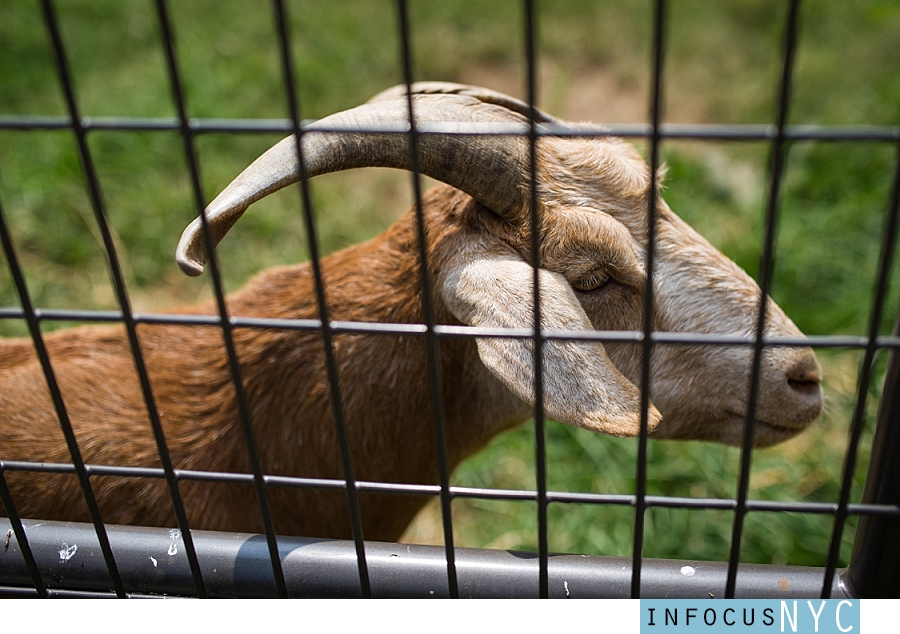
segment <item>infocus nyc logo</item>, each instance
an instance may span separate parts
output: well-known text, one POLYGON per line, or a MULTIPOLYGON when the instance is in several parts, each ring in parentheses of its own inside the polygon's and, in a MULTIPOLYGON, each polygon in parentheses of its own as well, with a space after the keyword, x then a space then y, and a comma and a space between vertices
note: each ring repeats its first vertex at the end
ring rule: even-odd
POLYGON ((641 599, 641 634, 659 634, 681 631, 700 632, 704 634, 728 633, 733 634, 771 634, 784 632, 806 634, 860 634, 860 612, 859 601, 843 599, 776 600, 653 600, 641 599))

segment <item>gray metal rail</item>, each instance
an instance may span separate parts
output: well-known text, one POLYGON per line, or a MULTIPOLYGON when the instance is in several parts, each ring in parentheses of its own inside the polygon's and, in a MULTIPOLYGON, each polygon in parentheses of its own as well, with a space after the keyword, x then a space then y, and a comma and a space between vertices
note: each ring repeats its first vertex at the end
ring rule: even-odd
MULTIPOLYGON (((94 530, 90 524, 24 520, 28 540, 50 596, 115 596, 94 530)), ((108 536, 128 595, 196 596, 196 589, 179 531, 174 529, 107 526, 108 536)), ((277 595, 265 535, 193 531, 193 538, 207 594, 211 597, 273 597, 277 595)), ((352 541, 278 537, 278 547, 289 597, 361 597, 355 545, 352 541)), ((366 542, 366 554, 373 598, 440 598, 449 596, 444 547, 366 542)), ((455 550, 460 598, 538 598, 539 563, 537 553, 460 548, 455 550)), ((554 598, 630 598, 631 558, 552 554, 549 558, 549 597, 554 598)), ((641 574, 641 596, 645 598, 722 598, 726 587, 728 563, 644 559, 641 574)), ((738 571, 736 593, 737 598, 800 598, 820 595, 824 568, 742 564, 738 571)), ((35 596, 34 584, 8 519, 0 517, 0 541, 9 535, 9 546, 0 546, 0 596, 35 596)), ((837 572, 832 579, 832 597, 848 597, 850 593, 837 572)))

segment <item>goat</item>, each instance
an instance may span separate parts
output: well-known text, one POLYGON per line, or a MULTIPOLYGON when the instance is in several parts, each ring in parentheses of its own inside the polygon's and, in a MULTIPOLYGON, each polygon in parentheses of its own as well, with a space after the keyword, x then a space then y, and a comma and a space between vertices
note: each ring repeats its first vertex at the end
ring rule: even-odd
MULTIPOLYGON (((411 169, 408 135, 352 131, 405 125, 411 98, 418 124, 442 126, 459 134, 422 134, 418 139, 420 172, 444 182, 424 194, 421 207, 427 230, 427 272, 420 269, 415 207, 379 236, 320 260, 329 316, 340 321, 423 323, 422 275, 433 282, 436 323, 493 328, 533 327, 529 145, 525 135, 485 136, 467 132, 486 122, 528 131, 528 115, 543 123, 559 121, 511 97, 478 87, 423 82, 407 97, 404 86, 391 89, 358 107, 325 118, 303 135, 302 148, 307 176, 364 166, 411 169)), ((650 171, 635 149, 619 139, 540 136, 535 152, 536 187, 542 234, 539 277, 542 328, 569 331, 642 329, 650 171)), ((359 480, 435 484, 438 474, 423 337, 345 334, 334 336, 334 350, 354 468, 359 480)), ((264 471, 269 474, 342 479, 321 333, 269 328, 235 328, 233 334, 264 471)), ((250 470, 231 376, 219 327, 140 323, 137 333, 175 468, 246 473, 250 470)), ((49 334, 44 338, 85 462, 101 465, 160 466, 157 451, 123 326, 88 326, 49 334)), ((755 332, 761 292, 753 280, 673 213, 657 195, 653 329, 664 332, 746 336, 755 332)), ((522 423, 534 411, 534 346, 528 338, 441 338, 439 360, 449 464, 453 468, 499 433, 522 423)), ((649 427, 653 437, 741 443, 747 413, 752 349, 747 346, 656 345, 651 355, 649 427)), ((640 432, 641 345, 551 338, 543 348, 543 407, 549 418, 607 434, 633 437, 640 432)), ((0 417, 3 421, 2 460, 69 462, 46 383, 30 340, 5 340, 0 344, 0 417)), ((767 347, 762 358, 755 445, 768 446, 798 434, 820 414, 820 368, 810 347, 767 347)), ((205 210, 212 236, 217 244, 251 203, 299 179, 296 138, 291 135, 268 150, 232 182, 205 210)), ((305 264, 263 271, 225 301, 231 316, 305 319, 319 317, 311 267, 305 264)), ((272 487, 268 492, 278 533, 338 537, 349 536, 347 501, 343 491, 272 487)), ((174 518, 163 482, 153 479, 94 476, 92 481, 105 522, 171 526, 174 518)), ((232 484, 180 482, 192 528, 260 531, 257 500, 248 486, 243 496, 232 484)), ((21 516, 84 521, 88 517, 74 475, 10 472, 6 476, 21 516)), ((396 540, 425 501, 417 496, 360 495, 360 508, 366 539, 396 540)), ((199 276, 209 256, 199 217, 185 230, 176 253, 186 273, 199 276)), ((769 299, 765 335, 803 340, 800 330, 769 299)), ((211 304, 187 312, 215 313, 211 304)))

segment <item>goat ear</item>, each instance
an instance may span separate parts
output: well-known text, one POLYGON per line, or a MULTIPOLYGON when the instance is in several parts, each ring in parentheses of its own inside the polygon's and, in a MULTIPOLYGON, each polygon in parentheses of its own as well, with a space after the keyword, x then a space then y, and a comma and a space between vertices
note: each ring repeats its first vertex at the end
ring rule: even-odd
MULTIPOLYGON (((543 382, 544 410, 549 417, 566 423, 616 436, 636 436, 640 429, 640 391, 613 364, 602 345, 597 342, 549 340, 543 345, 543 382)), ((515 254, 471 257, 445 272, 441 285, 443 298, 450 311, 463 323, 474 327, 532 329, 534 324, 533 301, 533 268, 515 254)), ((533 340, 526 338, 486 337, 476 339, 479 356, 488 369, 518 397, 533 406, 535 362, 533 340)), ((541 293, 541 322, 544 330, 592 330, 591 324, 570 286, 561 275, 541 269, 539 285, 541 293)), ((651 403, 649 414, 649 430, 654 429, 662 417, 651 403)))

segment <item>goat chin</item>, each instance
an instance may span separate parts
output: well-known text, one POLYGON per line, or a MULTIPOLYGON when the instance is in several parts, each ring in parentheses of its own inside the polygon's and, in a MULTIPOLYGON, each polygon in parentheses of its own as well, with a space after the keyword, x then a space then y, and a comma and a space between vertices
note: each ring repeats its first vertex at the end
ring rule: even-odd
MULTIPOLYGON (((542 136, 536 150, 541 225, 540 316, 547 339, 542 346, 542 404, 548 417, 615 436, 637 436, 641 426, 641 345, 597 341, 594 331, 642 331, 648 196, 653 180, 645 163, 629 145, 608 137, 585 139, 542 136)), ((65 410, 86 463, 159 468, 160 458, 145 399, 152 396, 174 469, 249 474, 248 451, 220 327, 143 324, 136 330, 152 394, 143 393, 123 326, 81 327, 44 336, 65 410)), ((534 318, 527 139, 458 134, 420 137, 420 170, 446 183, 429 191, 421 201, 429 241, 425 248, 436 323, 486 328, 532 329, 534 318)), ((393 483, 436 483, 438 466, 425 338, 418 336, 338 334, 332 339, 347 435, 356 478, 393 483)), ((233 335, 262 468, 266 474, 341 480, 343 475, 322 337, 313 331, 237 327, 233 335)), ((535 352, 530 337, 441 338, 438 358, 447 455, 451 469, 499 433, 524 421, 535 408, 535 352)), ((761 294, 756 283, 654 197, 657 232, 654 265, 654 328, 660 331, 739 336, 754 331, 761 294)), ((646 425, 653 436, 735 443, 742 442, 753 359, 749 346, 655 345, 646 425)), ((412 209, 380 236, 324 258, 321 267, 331 320, 407 324, 424 323, 417 216, 412 209)), ((71 463, 54 402, 30 340, 0 340, 0 417, 5 423, 1 460, 71 463)), ((791 340, 794 345, 767 349, 760 366, 755 444, 771 445, 802 431, 821 410, 820 368, 797 327, 768 299, 766 336, 791 340)), ((409 100, 394 88, 358 108, 326 118, 302 141, 308 176, 365 165, 409 168, 404 136, 393 134, 358 135, 327 130, 405 122, 409 100)), ((527 130, 527 106, 510 97, 476 87, 431 83, 413 86, 417 121, 463 132, 499 123, 527 130)), ((319 315, 311 269, 306 264, 266 270, 226 300, 230 316, 315 320, 319 315)), ((207 209, 211 234, 218 242, 254 201, 298 179, 296 142, 290 137, 253 162, 207 209)), ((272 487, 267 490, 276 530, 284 534, 349 537, 347 496, 339 489, 272 487)), ((260 532, 258 502, 250 485, 182 479, 178 484, 192 528, 260 532)), ((95 475, 90 481, 105 522, 171 526, 175 517, 162 479, 95 475)), ((89 519, 74 475, 9 470, 5 474, 20 516, 44 519, 89 519)), ((417 497, 367 493, 358 499, 366 539, 397 539, 425 500, 417 497)), ((185 272, 199 274, 208 256, 199 221, 183 235, 177 257, 185 272)), ((174 312, 215 314, 213 305, 174 312)), ((538 121, 557 121, 537 110, 538 121)))

